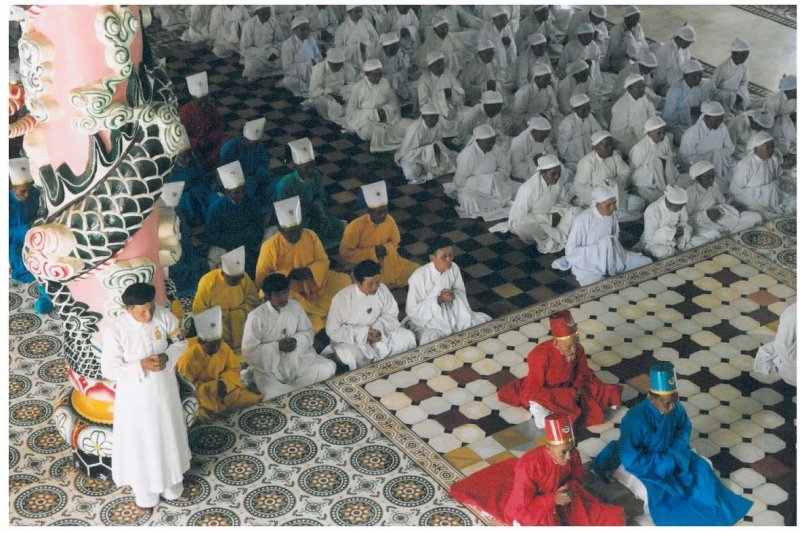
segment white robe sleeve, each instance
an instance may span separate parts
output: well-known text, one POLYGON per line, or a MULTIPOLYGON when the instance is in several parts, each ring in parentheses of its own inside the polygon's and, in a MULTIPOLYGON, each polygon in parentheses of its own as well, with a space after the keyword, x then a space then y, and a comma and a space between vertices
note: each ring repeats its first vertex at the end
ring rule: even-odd
MULTIPOLYGON (((123 331, 116 323, 110 327, 106 327, 103 337, 103 347, 101 357, 101 370, 105 378, 116 381, 133 380, 142 381, 145 377, 145 372, 141 365, 140 360, 152 354, 141 354, 140 358, 134 361, 128 362, 125 359, 126 342, 131 333, 123 331)), ((122 320, 121 317, 116 320, 122 320)))
MULTIPOLYGON (((280 351, 278 347, 278 342, 281 337, 276 329, 262 319, 261 313, 253 312, 248 315, 244 327, 241 350, 248 363, 261 372, 270 373, 275 363, 280 357, 280 351)), ((300 347, 300 338, 298 338, 298 347, 300 347)))
POLYGON ((348 288, 341 291, 334 297, 328 313, 326 325, 326 332, 332 342, 348 343, 358 345, 366 345, 369 332, 371 326, 360 326, 351 323, 351 316, 357 312, 353 307, 349 291, 352 290, 348 288))

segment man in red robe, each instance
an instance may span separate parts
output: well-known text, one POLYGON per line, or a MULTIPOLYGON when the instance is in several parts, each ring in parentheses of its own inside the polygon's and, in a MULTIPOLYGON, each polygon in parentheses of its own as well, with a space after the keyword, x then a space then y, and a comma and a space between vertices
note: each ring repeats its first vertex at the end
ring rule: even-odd
POLYGON ((619 506, 605 504, 583 488, 584 473, 580 455, 575 446, 574 433, 569 418, 550 415, 545 419, 545 432, 546 444, 525 453, 516 463, 514 470, 514 484, 505 508, 505 521, 524 526, 625 526, 624 509, 619 506))
POLYGON ((569 417, 579 427, 604 423, 604 411, 610 407, 614 408, 621 404, 621 386, 603 383, 588 366, 585 352, 579 341, 576 325, 569 310, 555 313, 549 317, 551 332, 554 338, 539 344, 528 355, 528 376, 502 386, 498 394, 500 400, 510 405, 529 408, 539 429, 543 427, 545 417, 551 413, 559 417, 569 417))
POLYGON ((220 148, 224 137, 225 123, 214 102, 208 95, 208 81, 206 71, 186 77, 187 87, 193 99, 179 108, 180 119, 187 132, 193 152, 199 157, 206 171, 214 171, 217 167, 220 148))

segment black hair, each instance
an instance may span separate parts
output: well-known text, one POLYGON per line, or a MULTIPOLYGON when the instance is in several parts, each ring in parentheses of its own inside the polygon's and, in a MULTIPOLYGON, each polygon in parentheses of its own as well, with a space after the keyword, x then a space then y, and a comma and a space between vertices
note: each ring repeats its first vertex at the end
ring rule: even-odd
POLYGON ((440 249, 453 246, 452 240, 446 237, 441 236, 437 236, 428 246, 429 255, 433 255, 440 249))
POLYGON ((362 283, 366 277, 372 277, 380 274, 381 270, 380 264, 371 260, 364 260, 357 264, 353 271, 353 275, 357 283, 362 283))
POLYGON ((267 297, 271 294, 283 291, 289 289, 289 280, 285 275, 278 273, 274 273, 267 276, 262 283, 262 290, 267 297))

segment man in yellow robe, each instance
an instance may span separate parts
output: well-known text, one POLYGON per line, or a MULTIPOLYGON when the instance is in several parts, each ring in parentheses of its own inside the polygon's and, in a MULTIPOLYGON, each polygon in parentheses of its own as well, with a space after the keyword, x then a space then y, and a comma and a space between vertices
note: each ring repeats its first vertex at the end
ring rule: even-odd
POLYGON ((223 313, 220 306, 215 306, 194 316, 194 321, 198 342, 192 344, 177 362, 177 371, 194 385, 200 408, 196 416, 203 421, 209 421, 218 416, 249 406, 258 404, 262 397, 246 388, 240 377, 240 366, 235 354, 223 339, 223 313))
POLYGON ((397 225, 392 216, 388 215, 388 195, 385 181, 380 181, 375 183, 361 186, 369 212, 349 223, 345 229, 340 245, 339 253, 346 262, 355 265, 367 259, 380 263, 383 283, 392 288, 407 285, 409 277, 422 265, 399 256, 398 250, 400 239, 400 233, 397 225))
POLYGON ((302 228, 302 215, 299 197, 296 196, 274 203, 280 231, 263 243, 261 249, 256 269, 256 282, 259 286, 267 276, 273 273, 282 273, 290 279, 289 296, 299 302, 311 321, 315 334, 324 329, 331 301, 337 292, 351 284, 350 276, 329 270, 330 261, 318 236, 311 230, 302 228))
POLYGON ((222 310, 223 338, 225 342, 237 355, 239 361, 244 362, 240 355, 241 345, 245 322, 248 314, 260 304, 258 292, 253 282, 245 270, 245 247, 243 246, 222 255, 221 260, 222 266, 204 275, 200 280, 192 307, 192 311, 195 315, 214 306, 220 306, 222 310))

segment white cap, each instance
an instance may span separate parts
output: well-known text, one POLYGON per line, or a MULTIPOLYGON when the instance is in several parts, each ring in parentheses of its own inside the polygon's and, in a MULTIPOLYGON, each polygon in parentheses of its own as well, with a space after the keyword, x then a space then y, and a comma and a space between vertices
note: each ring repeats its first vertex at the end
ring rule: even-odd
POLYGON ((243 129, 243 136, 247 139, 253 141, 257 141, 262 139, 265 127, 266 118, 262 117, 262 118, 257 119, 246 122, 243 129))
POLYGON ((388 205, 388 198, 386 182, 384 180, 377 182, 361 186, 362 191, 367 205, 370 208, 375 208, 388 205))
POLYGON ((731 46, 731 52, 742 52, 750 50, 748 42, 740 38, 736 38, 733 42, 731 46))
POLYGON ((602 185, 595 187, 592 191, 592 202, 596 204, 607 200, 613 197, 616 197, 616 192, 610 187, 606 185, 602 185))
POLYGON ((536 12, 548 9, 549 7, 549 6, 545 4, 546 5, 539 5, 533 6, 533 11, 536 12))
POLYGON ((788 91, 796 89, 796 76, 792 75, 784 75, 781 79, 779 83, 779 91, 788 91))
POLYGON ((644 124, 644 134, 661 128, 666 126, 666 122, 659 116, 656 115, 646 120, 644 124))
POLYGON ((578 107, 590 102, 590 99, 588 95, 584 93, 575 93, 570 98, 570 104, 572 108, 578 107))
POLYGON ((636 83, 641 81, 643 83, 644 79, 640 74, 632 73, 627 76, 624 83, 624 87, 627 89, 630 86, 636 83))
POLYGON ((546 154, 539 158, 537 166, 538 170, 545 170, 561 166, 561 162, 559 161, 558 157, 552 154, 546 154))
POLYGON ((508 10, 503 6, 502 5, 499 5, 495 6, 491 6, 490 16, 491 18, 495 18, 499 16, 504 14, 507 16, 509 16, 508 10))
POLYGON ((426 65, 429 66, 435 62, 439 60, 444 60, 445 56, 439 51, 430 51, 426 56, 426 65))
POLYGON ((343 63, 345 60, 345 55, 343 49, 334 47, 329 49, 326 54, 326 58, 328 62, 335 63, 343 63))
POLYGON ((245 246, 240 246, 220 256, 221 260, 222 271, 229 276, 238 276, 244 274, 245 264, 245 246))
POLYGON ((282 228, 291 228, 300 225, 302 221, 302 214, 299 196, 296 196, 273 203, 277 215, 279 226, 282 228))
POLYGON ((607 16, 607 10, 606 6, 602 5, 593 5, 590 9, 590 13, 594 14, 597 17, 605 19, 607 16))
POLYGON ((533 69, 533 73, 534 77, 537 77, 549 74, 552 74, 552 68, 545 63, 537 63, 533 69))
POLYGON ((770 113, 766 112, 756 112, 751 115, 754 121, 763 127, 763 128, 770 129, 774 126, 774 119, 770 113))
POLYGON ((749 140, 747 144, 747 150, 749 151, 762 145, 770 141, 774 140, 773 136, 765 131, 759 131, 752 136, 749 140))
POLYGON ((299 26, 303 24, 309 24, 309 20, 305 17, 304 16, 301 16, 294 18, 291 24, 291 29, 293 30, 297 28, 299 26))
POLYGON ((544 131, 553 129, 550 123, 545 117, 539 116, 535 116, 530 118, 527 123, 530 128, 539 131, 544 131))
POLYGON ((680 27, 676 33, 677 36, 686 41, 690 42, 694 42, 696 39, 696 33, 693 27, 687 23, 680 27))
POLYGON ((481 103, 484 104, 503 103, 504 101, 503 97, 501 93, 497 91, 484 91, 481 96, 481 103))
POLYGON ((448 21, 446 17, 445 17, 441 14, 436 14, 432 19, 432 28, 436 28, 444 24, 448 24, 448 21))
POLYGON ((577 35, 584 34, 594 33, 595 29, 590 23, 583 23, 578 25, 577 31, 577 35))
POLYGON ((725 114, 724 108, 719 102, 715 101, 706 101, 701 104, 701 114, 709 116, 721 116, 725 114))
POLYGON ((683 62, 680 67, 682 73, 687 74, 695 72, 702 72, 703 68, 701 64, 696 59, 690 59, 683 62))
POLYGON ((583 60, 577 60, 572 62, 567 66, 566 71, 566 75, 573 75, 577 73, 581 72, 590 68, 588 63, 583 60))
POLYGON ((380 60, 373 58, 374 59, 369 59, 363 63, 363 71, 368 72, 380 69, 382 69, 382 64, 380 60))
POLYGON ((487 37, 484 37, 479 40, 477 50, 482 51, 491 49, 495 49, 495 46, 492 40, 487 37))
POLYGON ((223 332, 222 310, 220 306, 215 306, 199 313, 193 317, 195 328, 199 339, 205 341, 214 341, 222 338, 223 332))
POLYGON ((21 157, 9 160, 9 172, 10 180, 12 185, 20 185, 33 182, 30 166, 28 158, 21 157))
POLYGON ((686 204, 688 200, 687 194, 685 190, 679 186, 667 185, 666 189, 665 196, 668 201, 673 204, 686 204))
POLYGON ((657 58, 655 54, 651 52, 647 52, 642 54, 638 62, 643 66, 655 68, 658 64, 657 58))
POLYGON ((695 179, 698 177, 715 168, 711 162, 704 160, 702 160, 695 163, 690 167, 689 172, 691 178, 695 179))
POLYGON ((186 77, 188 91, 192 97, 201 97, 207 95, 209 91, 208 84, 208 76, 206 71, 198 73, 186 77))
POLYGON ((536 45, 546 43, 546 37, 541 33, 536 32, 528 36, 528 41, 529 45, 536 45))
POLYGON ((488 139, 496 136, 496 132, 490 125, 486 124, 482 124, 473 129, 473 137, 476 139, 488 139))
POLYGON ((596 132, 591 136, 591 140, 592 146, 595 146, 606 138, 612 137, 610 133, 604 130, 599 130, 601 131, 596 132))
POLYGON ((304 138, 296 140, 287 143, 291 150, 292 160, 295 165, 300 165, 308 163, 315 159, 315 155, 312 143, 309 138, 304 138))
POLYGON ((238 160, 221 166, 217 168, 217 171, 224 188, 227 190, 232 190, 244 185, 245 178, 241 164, 238 160))
POLYGON ((632 15, 639 14, 640 14, 640 9, 636 6, 628 6, 623 12, 623 18, 625 18, 632 15))
POLYGON ((168 207, 176 207, 179 202, 185 185, 185 181, 175 181, 177 182, 164 183, 162 187, 161 198, 164 204, 168 207))
POLYGON ((356 8, 361 7, 358 5, 346 5, 346 11, 348 11, 348 12, 356 8))
POLYGON ((400 41, 399 35, 395 32, 389 32, 387 33, 381 34, 380 38, 380 42, 381 46, 388 46, 392 44, 396 43, 400 41))
POLYGON ((438 108, 431 102, 427 102, 420 108, 420 113, 423 115, 435 115, 433 114, 440 115, 438 108))

